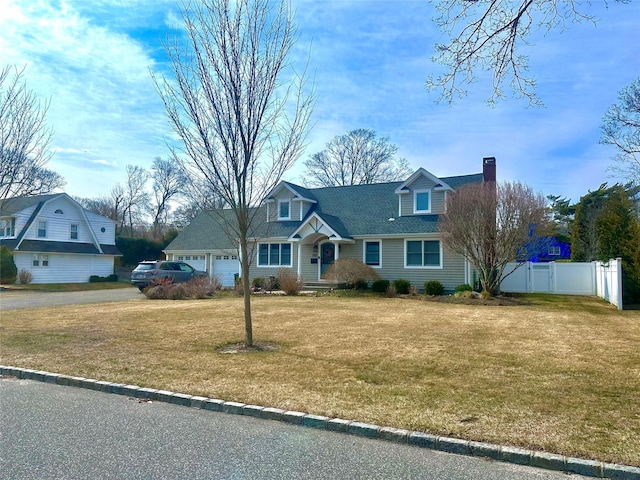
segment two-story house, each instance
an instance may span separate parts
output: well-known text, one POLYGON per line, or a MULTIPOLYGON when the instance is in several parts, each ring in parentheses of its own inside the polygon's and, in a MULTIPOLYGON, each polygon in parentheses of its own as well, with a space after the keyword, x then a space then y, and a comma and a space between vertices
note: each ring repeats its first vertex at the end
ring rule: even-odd
POLYGON ((91 275, 108 276, 114 272, 114 257, 121 255, 115 245, 115 223, 110 219, 93 213, 85 209, 65 193, 11 198, 0 201, 0 246, 6 246, 12 253, 18 271, 24 269, 32 273, 32 283, 77 283, 88 282, 91 275))
MULTIPOLYGON (((472 282, 472 270, 465 258, 451 251, 443 244, 438 227, 439 215, 445 212, 447 195, 465 184, 496 180, 496 163, 494 157, 483 158, 483 173, 439 178, 421 167, 405 181, 377 184, 319 188, 305 188, 285 181, 281 182, 271 191, 256 217, 255 239, 250 260, 250 274, 252 278, 274 276, 281 267, 291 268, 307 282, 323 282, 327 268, 339 258, 355 258, 377 270, 381 278, 392 280, 400 278, 409 280, 420 289, 427 280, 438 280, 450 291, 460 284, 472 282)), ((220 278, 224 286, 232 286, 234 278, 240 271, 237 242, 229 239, 223 224, 233 218, 230 211, 220 215, 204 210, 164 250, 168 258, 183 260, 220 278)))

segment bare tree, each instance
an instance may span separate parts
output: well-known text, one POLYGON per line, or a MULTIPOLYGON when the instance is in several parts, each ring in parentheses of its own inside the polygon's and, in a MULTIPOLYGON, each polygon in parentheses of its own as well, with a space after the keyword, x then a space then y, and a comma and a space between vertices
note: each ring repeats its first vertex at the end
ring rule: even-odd
POLYGON ((376 138, 376 132, 368 129, 355 129, 344 135, 337 136, 330 142, 326 144, 325 150, 314 154, 304 162, 306 168, 304 185, 319 187, 354 185, 380 183, 405 179, 412 173, 406 159, 394 157, 398 150, 396 145, 389 143, 388 137, 376 138))
POLYGON ((184 195, 188 180, 175 158, 171 157, 164 159, 158 157, 154 159, 151 169, 151 178, 153 182, 153 197, 154 201, 152 207, 152 223, 154 239, 158 239, 161 235, 161 227, 167 223, 167 219, 170 209, 170 201, 176 198, 184 195))
POLYGON ((475 184, 468 184, 447 196, 446 213, 440 218, 439 227, 443 235, 444 244, 451 250, 466 257, 477 270, 482 290, 491 294, 498 292, 500 284, 514 270, 505 271, 507 263, 517 261, 525 263, 521 253, 537 243, 537 239, 548 232, 549 223, 544 195, 534 193, 531 188, 519 182, 507 182, 496 185, 493 181, 475 184))
MULTIPOLYGON (((296 38, 293 16, 285 0, 278 1, 276 7, 268 0, 205 0, 185 6, 183 17, 188 45, 181 44, 177 39, 166 48, 176 82, 154 78, 155 85, 165 105, 168 116, 183 145, 181 149, 185 153, 184 168, 225 202, 226 212, 233 211, 234 222, 225 222, 221 214, 219 220, 225 227, 230 240, 239 245, 244 295, 245 346, 253 346, 249 275, 251 258, 249 244, 256 235, 253 228, 259 206, 288 169, 303 152, 308 122, 313 106, 313 94, 305 95, 305 75, 286 71, 290 66, 288 58, 296 38)), ((174 148, 173 155, 179 156, 174 148)))
POLYGON ((60 175, 44 167, 53 154, 50 148, 53 133, 45 124, 49 103, 40 101, 34 92, 28 89, 23 79, 25 69, 15 68, 11 76, 12 68, 8 66, 0 69, 0 201, 15 196, 49 193, 65 185, 65 181, 60 175))
POLYGON ((579 0, 494 0, 480 1, 458 0, 439 0, 436 7, 439 13, 435 21, 445 35, 451 36, 448 44, 436 44, 437 55, 432 60, 445 66, 446 72, 436 77, 430 76, 426 83, 427 90, 439 90, 442 98, 451 103, 454 98, 464 96, 466 92, 461 85, 473 83, 477 78, 477 71, 491 71, 493 75, 493 90, 488 102, 492 103, 503 97, 503 84, 506 80, 516 96, 527 98, 530 105, 541 105, 535 93, 535 80, 528 72, 528 58, 520 53, 521 48, 530 45, 527 40, 533 29, 549 32, 554 29, 564 30, 566 24, 584 21, 595 22, 594 16, 586 13, 584 3, 579 0))
POLYGON ((126 165, 127 180, 124 189, 123 221, 122 225, 128 224, 128 232, 130 236, 134 236, 134 224, 138 224, 142 221, 142 217, 148 207, 149 201, 148 193, 146 192, 145 187, 149 178, 149 173, 143 168, 139 166, 126 165))
POLYGON ((615 158, 618 165, 612 169, 626 176, 628 180, 640 186, 640 77, 620 91, 617 104, 611 105, 604 116, 601 128, 602 132, 600 143, 615 146, 619 152, 615 158))

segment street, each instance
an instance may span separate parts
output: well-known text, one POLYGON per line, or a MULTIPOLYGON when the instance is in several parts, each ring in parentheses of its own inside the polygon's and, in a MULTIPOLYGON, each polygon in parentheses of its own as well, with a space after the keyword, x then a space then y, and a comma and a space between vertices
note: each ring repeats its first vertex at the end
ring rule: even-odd
MULTIPOLYGON (((478 480, 501 479, 525 480, 542 479, 568 479, 566 474, 440 452, 249 417, 208 411, 155 402, 147 403, 117 395, 26 380, 2 379, 0 385, 0 479, 105 479, 116 478, 139 479, 153 478, 226 479, 471 479, 478 480)), ((571 474, 572 479, 585 478, 571 474)))

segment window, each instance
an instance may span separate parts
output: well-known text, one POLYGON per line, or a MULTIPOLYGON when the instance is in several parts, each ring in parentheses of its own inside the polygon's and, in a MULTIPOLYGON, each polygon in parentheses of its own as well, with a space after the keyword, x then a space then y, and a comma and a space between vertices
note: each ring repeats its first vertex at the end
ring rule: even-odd
POLYGON ((364 241, 364 256, 365 264, 374 267, 381 267, 381 241, 377 240, 375 241, 364 241))
POLYGON ((32 266, 36 267, 40 266, 44 267, 48 267, 49 266, 49 262, 48 255, 36 254, 34 254, 33 257, 32 262, 32 266))
POLYGON ((79 239, 78 238, 78 224, 71 224, 70 227, 70 239, 75 240, 79 239))
POLYGON ((278 219, 281 220, 287 220, 291 218, 290 205, 290 201, 288 200, 279 200, 278 203, 278 219))
POLYGON ((408 240, 405 245, 406 253, 406 267, 415 268, 441 268, 441 259, 440 242, 436 240, 408 240))
POLYGON ((551 256, 558 256, 561 254, 560 247, 558 246, 550 246, 548 250, 548 255, 551 256))
POLYGON ((65 213, 60 209, 56 209, 54 213, 57 214, 61 215, 65 213))
POLYGON ((271 243, 273 244, 265 243, 260 243, 258 250, 258 266, 291 266, 291 244, 287 243, 271 243))
POLYGON ((414 213, 431 213, 431 204, 430 202, 431 198, 429 190, 415 190, 414 193, 414 213))
POLYGON ((47 222, 45 221, 38 221, 38 225, 37 236, 39 238, 46 238, 47 234, 47 222))
POLYGON ((0 220, 0 237, 11 237, 15 235, 14 231, 15 225, 15 219, 12 218, 8 219, 0 220))

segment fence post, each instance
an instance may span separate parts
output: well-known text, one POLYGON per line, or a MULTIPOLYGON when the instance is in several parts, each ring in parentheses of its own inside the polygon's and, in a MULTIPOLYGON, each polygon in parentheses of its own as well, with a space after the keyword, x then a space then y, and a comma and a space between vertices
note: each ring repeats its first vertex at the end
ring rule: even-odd
POLYGON ((615 280, 617 285, 616 294, 616 305, 619 311, 623 309, 623 301, 622 296, 623 292, 622 277, 622 273, 621 258, 617 257, 615 260, 615 270, 616 278, 615 280))

